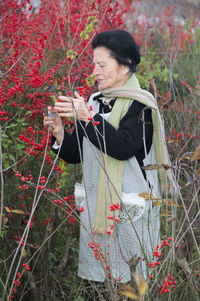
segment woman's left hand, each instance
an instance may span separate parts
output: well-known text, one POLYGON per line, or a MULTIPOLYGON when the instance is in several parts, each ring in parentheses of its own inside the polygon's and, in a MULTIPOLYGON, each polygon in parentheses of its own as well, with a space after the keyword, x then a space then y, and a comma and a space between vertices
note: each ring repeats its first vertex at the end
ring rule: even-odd
POLYGON ((54 108, 54 109, 58 114, 61 117, 74 117, 72 118, 78 119, 87 123, 89 122, 90 118, 94 116, 96 114, 93 110, 91 111, 88 106, 88 105, 84 100, 84 98, 80 96, 77 92, 74 92, 74 98, 65 96, 60 96, 59 99, 62 102, 56 102, 54 108))

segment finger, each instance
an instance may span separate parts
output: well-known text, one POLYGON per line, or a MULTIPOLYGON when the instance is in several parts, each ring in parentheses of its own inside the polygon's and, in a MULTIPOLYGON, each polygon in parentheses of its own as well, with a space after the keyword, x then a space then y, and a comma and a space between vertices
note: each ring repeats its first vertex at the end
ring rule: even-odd
POLYGON ((56 112, 57 111, 66 110, 66 111, 71 110, 72 106, 72 105, 71 101, 70 103, 65 102, 63 103, 56 104, 54 108, 56 112))
MULTIPOLYGON (((74 99, 71 97, 72 98, 65 96, 59 96, 59 100, 66 102, 70 102, 74 99)), ((59 102, 58 101, 58 103, 59 103, 59 102)), ((56 102, 56 104, 57 104, 57 103, 56 102)))
POLYGON ((44 126, 47 128, 51 126, 52 125, 48 122, 44 122, 44 126))
POLYGON ((51 120, 50 117, 46 116, 45 115, 44 120, 45 123, 50 121, 51 120))
POLYGON ((58 113, 56 114, 60 116, 60 113, 67 113, 72 112, 72 108, 68 108, 64 107, 66 108, 57 108, 55 111, 58 113))
POLYGON ((84 101, 84 97, 80 96, 80 94, 79 93, 75 91, 74 94, 76 101, 78 99, 82 101, 83 99, 84 101))
POLYGON ((74 116, 73 112, 68 112, 66 113, 59 113, 59 116, 62 117, 74 117, 74 116))
POLYGON ((74 93, 74 96, 77 98, 82 98, 76 90, 74 93))
POLYGON ((85 99, 81 96, 80 95, 76 90, 74 93, 75 98, 81 100, 81 101, 85 99))
POLYGON ((70 103, 66 102, 64 102, 61 103, 60 101, 59 103, 57 102, 54 107, 54 109, 60 108, 71 107, 72 105, 71 101, 70 103))

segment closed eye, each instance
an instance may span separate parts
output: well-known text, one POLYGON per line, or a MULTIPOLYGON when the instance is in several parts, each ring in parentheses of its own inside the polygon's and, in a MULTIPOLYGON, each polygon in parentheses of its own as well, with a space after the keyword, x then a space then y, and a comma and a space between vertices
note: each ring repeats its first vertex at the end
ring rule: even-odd
POLYGON ((94 68, 97 66, 102 67, 100 68, 106 67, 106 64, 93 63, 94 68))

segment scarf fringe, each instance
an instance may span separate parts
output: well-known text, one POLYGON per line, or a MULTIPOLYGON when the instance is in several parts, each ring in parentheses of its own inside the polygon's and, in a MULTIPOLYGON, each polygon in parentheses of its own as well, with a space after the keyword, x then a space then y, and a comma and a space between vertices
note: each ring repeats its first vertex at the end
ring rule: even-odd
POLYGON ((96 233, 94 234, 98 233, 96 234, 105 234, 106 232, 106 228, 102 226, 94 225, 92 227, 92 231, 96 233))
POLYGON ((105 227, 98 225, 93 225, 92 228, 92 230, 94 234, 104 235, 108 234, 107 235, 113 236, 114 232, 114 229, 111 229, 109 225, 109 227, 105 227))

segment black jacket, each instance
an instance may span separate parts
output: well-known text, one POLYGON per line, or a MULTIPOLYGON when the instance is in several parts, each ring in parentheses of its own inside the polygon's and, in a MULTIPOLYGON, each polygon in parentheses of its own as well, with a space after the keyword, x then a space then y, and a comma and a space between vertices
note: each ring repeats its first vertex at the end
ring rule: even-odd
MULTIPOLYGON (((108 106, 103 104, 100 95, 93 99, 100 102, 99 111, 87 125, 86 127, 84 122, 77 121, 77 126, 70 135, 67 131, 64 131, 64 139, 61 147, 59 156, 67 162, 70 163, 80 163, 80 156, 82 152, 82 147, 83 137, 86 136, 91 142, 95 146, 105 152, 104 145, 105 145, 107 154, 119 160, 127 160, 133 156, 135 156, 140 166, 142 166, 145 155, 143 133, 145 129, 145 141, 147 152, 148 153, 152 144, 153 128, 152 122, 151 109, 147 107, 134 99, 128 111, 119 123, 119 128, 116 129, 99 114, 103 112, 106 113, 111 110, 108 106), (94 121, 100 124, 94 126, 93 121, 94 121), (144 112, 144 120, 142 120, 142 112, 144 112)), ((51 145, 52 147, 56 137, 52 136, 51 145)), ((115 99, 110 103, 111 107, 114 105, 115 99)), ((56 154, 59 151, 52 148, 52 149, 56 154)))

